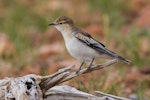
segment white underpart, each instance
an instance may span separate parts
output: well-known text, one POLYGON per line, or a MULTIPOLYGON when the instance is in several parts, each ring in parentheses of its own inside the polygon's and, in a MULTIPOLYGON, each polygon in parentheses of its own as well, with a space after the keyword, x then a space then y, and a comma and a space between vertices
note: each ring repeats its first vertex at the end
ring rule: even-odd
POLYGON ((73 35, 71 29, 67 28, 63 28, 63 26, 56 25, 58 26, 55 26, 61 33, 65 41, 65 44, 67 49, 71 56, 72 56, 77 59, 81 61, 85 61, 88 62, 92 60, 94 58, 100 57, 101 58, 107 58, 103 55, 99 55, 101 54, 97 52, 97 51, 90 47, 80 41, 74 36, 73 35))

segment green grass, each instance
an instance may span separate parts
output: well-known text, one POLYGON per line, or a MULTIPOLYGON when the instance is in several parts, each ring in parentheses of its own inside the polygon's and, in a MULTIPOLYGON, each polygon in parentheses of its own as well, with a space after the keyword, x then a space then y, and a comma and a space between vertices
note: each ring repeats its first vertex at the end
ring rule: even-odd
POLYGON ((122 12, 126 10, 128 4, 126 3, 128 2, 125 2, 118 0, 113 1, 115 0, 91 0, 93 1, 89 0, 88 1, 89 5, 92 11, 97 10, 99 10, 101 14, 102 14, 104 18, 106 17, 108 18, 110 22, 110 26, 113 27, 118 27, 125 23, 126 19, 123 15, 122 12))

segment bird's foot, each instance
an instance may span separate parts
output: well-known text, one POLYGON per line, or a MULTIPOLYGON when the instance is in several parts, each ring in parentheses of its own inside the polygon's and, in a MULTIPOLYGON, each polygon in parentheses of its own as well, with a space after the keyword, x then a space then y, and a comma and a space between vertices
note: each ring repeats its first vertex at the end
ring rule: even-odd
POLYGON ((76 72, 77 75, 79 75, 81 68, 81 66, 76 72))
POLYGON ((77 75, 79 75, 81 69, 78 69, 76 72, 77 75))
POLYGON ((94 58, 93 58, 89 65, 87 69, 87 71, 90 70, 93 65, 94 58))
POLYGON ((81 69, 84 64, 84 62, 82 62, 79 68, 76 72, 76 73, 78 76, 81 69))
POLYGON ((93 65, 94 64, 92 64, 88 66, 87 71, 90 70, 93 65))

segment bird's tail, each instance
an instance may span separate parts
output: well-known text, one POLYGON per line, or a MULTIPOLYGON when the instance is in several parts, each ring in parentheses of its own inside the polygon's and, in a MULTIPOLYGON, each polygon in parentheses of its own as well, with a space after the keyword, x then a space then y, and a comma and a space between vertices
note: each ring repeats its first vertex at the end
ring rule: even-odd
POLYGON ((107 52, 111 57, 116 58, 121 61, 128 64, 131 64, 131 61, 118 55, 115 53, 107 49, 107 52))
POLYGON ((131 61, 120 56, 117 56, 116 58, 121 61, 128 64, 131 64, 131 61))

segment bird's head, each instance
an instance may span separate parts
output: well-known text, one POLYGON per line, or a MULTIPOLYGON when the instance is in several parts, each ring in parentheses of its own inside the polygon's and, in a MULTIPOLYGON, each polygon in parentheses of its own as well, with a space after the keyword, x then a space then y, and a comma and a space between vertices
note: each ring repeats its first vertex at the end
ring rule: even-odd
POLYGON ((71 21, 73 20, 65 16, 61 16, 54 21, 54 22, 49 24, 49 25, 54 26, 60 31, 67 29, 74 25, 73 21, 71 21))

